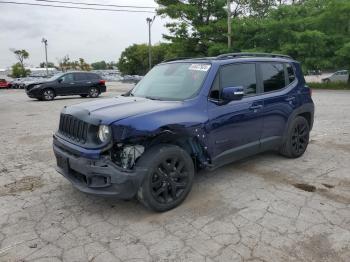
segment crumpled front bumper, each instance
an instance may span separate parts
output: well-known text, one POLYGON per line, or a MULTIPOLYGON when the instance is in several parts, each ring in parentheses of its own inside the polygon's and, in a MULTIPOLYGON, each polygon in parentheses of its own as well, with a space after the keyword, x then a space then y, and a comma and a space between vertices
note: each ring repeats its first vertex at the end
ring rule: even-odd
POLYGON ((61 139, 54 135, 53 144, 53 149, 56 157, 57 165, 56 170, 72 183, 74 187, 83 192, 100 196, 113 197, 121 199, 130 199, 135 196, 143 180, 145 174, 148 170, 135 168, 135 170, 130 171, 121 169, 110 160, 103 157, 97 159, 80 156, 76 150, 72 151, 66 146, 67 142, 61 141, 61 139))

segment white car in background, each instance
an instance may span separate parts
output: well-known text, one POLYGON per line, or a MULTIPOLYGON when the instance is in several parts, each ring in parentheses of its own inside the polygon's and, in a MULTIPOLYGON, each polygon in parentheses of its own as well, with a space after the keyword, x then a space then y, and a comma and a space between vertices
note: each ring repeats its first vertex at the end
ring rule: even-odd
POLYGON ((331 82, 347 82, 349 78, 349 71, 347 70, 340 70, 327 77, 322 79, 322 82, 328 83, 331 82))

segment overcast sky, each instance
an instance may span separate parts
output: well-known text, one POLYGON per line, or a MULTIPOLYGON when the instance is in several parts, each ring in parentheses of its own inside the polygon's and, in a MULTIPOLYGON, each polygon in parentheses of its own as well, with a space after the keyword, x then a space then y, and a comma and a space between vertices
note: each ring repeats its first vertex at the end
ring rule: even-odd
MULTIPOLYGON (((68 54, 72 61, 80 57, 84 58, 89 63, 102 60, 109 61, 117 61, 122 51, 128 46, 134 43, 148 43, 148 34, 146 18, 154 16, 152 14, 98 11, 73 10, 47 7, 13 5, 0 3, 0 68, 4 68, 10 66, 16 62, 14 55, 10 51, 11 48, 20 49, 25 49, 31 54, 26 64, 37 66, 44 60, 44 48, 41 40, 44 36, 48 41, 48 60, 57 64, 57 58, 60 58, 68 54)), ((153 0, 69 0, 72 2, 78 2, 112 4, 147 6, 156 6, 153 0)), ((155 43, 162 40, 162 33, 166 33, 166 29, 164 28, 165 20, 157 17, 152 26, 152 42, 155 43)), ((35 0, 15 0, 19 2, 35 3, 35 0)))

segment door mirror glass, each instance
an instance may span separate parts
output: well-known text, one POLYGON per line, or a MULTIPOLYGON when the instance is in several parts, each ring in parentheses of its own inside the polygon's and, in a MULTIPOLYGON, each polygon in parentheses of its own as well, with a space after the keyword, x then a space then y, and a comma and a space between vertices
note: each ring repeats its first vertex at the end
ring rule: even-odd
POLYGON ((237 86, 235 87, 226 87, 222 89, 222 99, 223 101, 228 103, 228 102, 236 100, 240 100, 243 98, 244 94, 244 90, 243 86, 237 86))

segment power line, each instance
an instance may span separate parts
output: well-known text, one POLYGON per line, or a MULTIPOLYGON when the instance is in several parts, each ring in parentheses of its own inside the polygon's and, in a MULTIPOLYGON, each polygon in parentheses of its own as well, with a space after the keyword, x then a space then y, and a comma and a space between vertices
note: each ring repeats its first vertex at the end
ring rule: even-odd
POLYGON ((154 9, 157 7, 145 6, 132 6, 124 5, 106 4, 99 4, 89 3, 77 2, 65 1, 47 0, 35 0, 33 1, 42 2, 57 3, 66 4, 81 5, 90 6, 94 6, 111 7, 117 7, 128 8, 145 9, 154 9))
POLYGON ((86 10, 103 11, 120 12, 139 13, 155 13, 154 11, 146 10, 140 10, 120 9, 112 9, 102 8, 82 7, 71 6, 51 5, 47 4, 31 3, 16 2, 10 1, 0 1, 0 4, 10 4, 19 5, 36 6, 49 7, 60 8, 73 9, 86 10))

